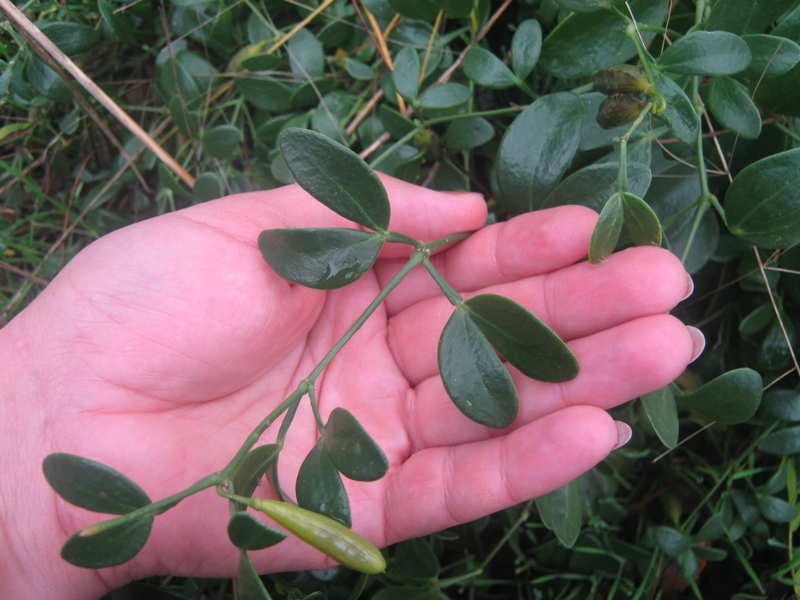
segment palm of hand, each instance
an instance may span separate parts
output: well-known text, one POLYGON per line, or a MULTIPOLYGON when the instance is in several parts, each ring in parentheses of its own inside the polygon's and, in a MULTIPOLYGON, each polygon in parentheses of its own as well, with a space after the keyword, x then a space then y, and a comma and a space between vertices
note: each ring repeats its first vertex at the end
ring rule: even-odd
MULTIPOLYGON (((311 207, 296 188, 286 188, 293 201, 291 217, 251 218, 255 209, 264 210, 263 199, 243 198, 202 206, 147 222, 95 243, 70 266, 39 304, 63 307, 41 328, 54 331, 52 350, 69 356, 62 372, 51 373, 62 385, 48 450, 80 454, 114 466, 138 482, 153 499, 164 497, 223 467, 255 425, 310 372, 402 264, 395 249, 354 285, 327 294, 286 283, 269 270, 254 247, 259 230, 267 227, 344 225, 320 207, 311 207)), ((517 380, 523 404, 518 422, 508 431, 491 432, 466 420, 448 401, 435 370, 436 339, 451 309, 424 273, 412 275, 367 322, 316 383, 323 418, 337 405, 350 410, 387 453, 391 471, 382 481, 365 484, 348 484, 355 528, 380 546, 463 522, 556 488, 598 462, 616 444, 616 429, 603 409, 668 383, 684 367, 692 348, 682 325, 661 314, 680 300, 682 270, 662 252, 651 278, 631 285, 650 286, 660 278, 660 292, 645 300, 628 297, 626 307, 591 312, 576 298, 576 313, 551 314, 555 329, 572 344, 583 368, 570 399, 567 388, 517 380), (616 381, 591 359, 597 348, 614 340, 627 344, 630 357, 641 354, 642 345, 673 349, 672 357, 632 381, 616 381), (589 403, 589 390, 610 381, 613 387, 592 399, 596 406, 568 406, 589 403), (655 327, 660 339, 644 339, 655 327), (524 403, 536 394, 537 404, 524 403)), ((152 539, 133 563, 122 567, 121 579, 162 571, 210 576, 233 574, 238 556, 225 537, 226 504, 207 491, 158 518, 152 539)), ((584 254, 594 217, 579 209, 565 209, 542 233, 561 223, 560 238, 553 237, 536 266, 519 257, 515 268, 500 269, 487 247, 500 245, 493 233, 473 237, 471 252, 455 250, 443 262, 468 293, 494 286, 530 306, 542 299, 546 279, 577 277, 570 266, 584 254)), ((297 468, 317 437, 312 413, 303 402, 279 460, 283 487, 291 493, 297 468)), ((292 538, 253 557, 257 567, 273 570, 320 567, 326 560, 292 538)), ((427 239, 478 227, 484 215, 475 203, 429 232, 401 213, 392 228, 427 239)), ((96 516, 70 512, 72 530, 96 521, 96 516)), ((407 187, 391 180, 387 185, 396 207, 407 187)), ((602 286, 620 285, 609 264, 602 286)))

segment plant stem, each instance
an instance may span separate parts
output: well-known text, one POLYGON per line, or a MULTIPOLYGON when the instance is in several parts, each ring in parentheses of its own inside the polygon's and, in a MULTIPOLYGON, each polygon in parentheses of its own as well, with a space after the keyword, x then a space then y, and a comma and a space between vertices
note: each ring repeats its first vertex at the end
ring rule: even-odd
POLYGON ((641 123, 646 115, 650 112, 653 106, 653 102, 648 102, 633 123, 629 129, 622 137, 620 141, 620 161, 618 175, 615 184, 615 190, 617 193, 628 192, 629 186, 627 172, 627 144, 631 136, 635 130, 641 123))
POLYGON ((463 298, 458 293, 443 277, 433 265, 427 257, 426 257, 423 264, 447 298, 454 306, 458 306, 463 302, 463 298))

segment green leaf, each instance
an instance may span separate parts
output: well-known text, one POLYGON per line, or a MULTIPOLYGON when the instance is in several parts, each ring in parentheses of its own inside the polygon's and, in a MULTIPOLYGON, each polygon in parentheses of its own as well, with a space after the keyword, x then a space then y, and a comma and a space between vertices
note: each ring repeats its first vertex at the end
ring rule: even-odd
POLYGON ((603 208, 592 235, 589 252, 589 259, 591 263, 596 264, 605 260, 614 250, 621 234, 624 217, 623 199, 619 193, 614 193, 603 208))
POLYGON ((771 390, 765 394, 762 401, 762 405, 765 411, 774 417, 800 423, 800 389, 792 390, 771 390))
POLYGON ((653 75, 656 87, 666 100, 666 110, 659 117, 667 126, 676 138, 683 143, 689 145, 696 143, 700 127, 699 118, 691 101, 678 84, 673 79, 656 70, 653 75))
POLYGON ((239 600, 272 600, 264 585, 260 577, 253 566, 248 556, 246 551, 242 550, 240 554, 239 570, 237 576, 237 595, 239 600))
POLYGON ((406 100, 415 100, 419 93, 419 83, 421 68, 418 54, 416 50, 409 46, 404 46, 397 54, 394 60, 394 67, 392 72, 392 76, 397 92, 406 100))
POLYGON ((151 500, 139 486, 127 477, 110 467, 83 457, 64 453, 49 454, 43 461, 43 470, 45 478, 54 491, 66 501, 76 506, 95 512, 111 514, 123 514, 150 504, 151 500))
POLYGON ((26 69, 26 76, 31 86, 43 96, 56 102, 69 102, 73 100, 73 95, 70 89, 57 73, 36 56, 32 56, 27 60, 26 69))
POLYGON ((729 229, 732 233, 755 245, 767 248, 787 248, 800 240, 800 149, 793 149, 773 155, 750 164, 737 175, 727 191, 724 207, 729 229))
POLYGON ((345 58, 344 61, 346 72, 354 79, 362 81, 370 81, 376 76, 372 67, 362 62, 349 58, 345 58))
POLYGON ((427 21, 433 21, 437 16, 441 8, 440 3, 435 0, 388 0, 388 2, 395 11, 405 17, 412 19, 417 19, 427 21))
POLYGON ((360 481, 374 481, 384 476, 388 470, 388 461, 383 451, 352 414, 345 409, 337 407, 331 412, 325 427, 325 433, 323 439, 325 448, 339 472, 350 479, 360 481))
POLYGON ((438 558, 429 544, 423 538, 414 538, 396 544, 394 558, 395 564, 404 577, 413 580, 433 580, 440 574, 440 566, 438 558))
POLYGON ((519 24, 515 33, 512 39, 511 52, 511 62, 513 71, 519 79, 524 80, 529 76, 535 67, 540 57, 542 45, 542 31, 539 22, 533 19, 529 19, 519 24))
POLYGON ((543 523, 554 532, 563 546, 570 548, 574 545, 580 532, 583 517, 581 492, 577 481, 573 481, 563 486, 534 500, 543 523))
POLYGON ((234 80, 236 89, 245 99, 256 107, 271 112, 281 114, 290 112, 293 108, 290 99, 293 89, 278 81, 260 76, 248 76, 238 75, 234 80))
POLYGON ((221 125, 206 130, 203 136, 203 143, 205 150, 211 157, 222 160, 229 159, 240 146, 243 139, 242 131, 237 127, 229 125, 221 125))
POLYGON ((673 448, 678 443, 679 429, 678 414, 674 396, 669 385, 653 392, 640 396, 649 420, 659 438, 666 447, 673 448))
POLYGON ((473 47, 466 53, 463 63, 463 69, 466 76, 471 80, 481 86, 492 89, 504 89, 515 85, 518 79, 505 63, 489 51, 482 48, 473 47))
POLYGON ((675 558, 679 557, 685 552, 689 550, 693 545, 693 541, 691 537, 671 527, 662 526, 655 529, 655 538, 659 545, 666 555, 675 558))
POLYGON ((737 424, 745 421, 754 415, 759 406, 762 394, 762 379, 760 374, 752 369, 741 368, 727 372, 702 386, 696 391, 680 395, 681 399, 710 419, 722 424, 737 424))
POLYGON ((739 34, 750 32, 762 32, 795 4, 795 0, 716 0, 706 23, 706 30, 721 30, 739 34))
POLYGON ((444 135, 443 140, 450 150, 455 151, 467 150, 481 145, 491 140, 494 136, 494 128, 487 120, 481 117, 469 117, 452 121, 444 135))
POLYGON ((746 42, 738 35, 722 31, 695 31, 675 41, 671 46, 667 47, 657 61, 657 65, 661 69, 675 73, 689 75, 726 75, 736 73, 745 69, 750 63, 752 56, 746 42))
POLYGON ((645 201, 635 195, 628 192, 622 192, 621 196, 624 209, 624 221, 625 227, 633 243, 638 246, 651 245, 661 246, 662 234, 661 226, 655 213, 645 201))
MULTIPOLYGON (((543 204, 542 208, 578 204, 589 207, 596 211, 600 212, 610 197, 615 193, 619 167, 619 162, 593 164, 574 172, 560 183, 548 196, 543 204)), ((630 193, 639 196, 644 196, 650 185, 652 178, 650 168, 643 164, 634 162, 627 162, 628 185, 630 193)))
POLYGON ((462 306, 494 347, 506 360, 527 376, 540 381, 551 382, 562 382, 570 380, 577 376, 579 369, 578 361, 558 335, 526 308, 505 297, 492 294, 481 294, 464 302, 462 306))
POLYGON ((754 335, 767 328, 774 321, 774 309, 770 303, 766 303, 759 306, 743 318, 739 323, 738 330, 741 335, 745 337, 749 337, 754 335))
POLYGON ((759 348, 757 359, 758 368, 763 372, 776 371, 789 367, 792 361, 792 354, 787 342, 793 347, 796 339, 796 332, 792 320, 783 315, 783 328, 777 318, 772 323, 759 348))
POLYGON ((756 494, 755 498, 758 506, 759 510, 766 520, 776 523, 788 523, 794 520, 798 515, 797 507, 780 498, 768 495, 756 494))
POLYGON ((224 190, 222 184, 216 174, 212 172, 204 172, 195 181, 193 192, 194 198, 199 202, 203 202, 219 198, 224 195, 224 190))
POLYGON ((559 5, 569 10, 580 13, 584 13, 593 12, 600 9, 606 9, 619 4, 621 4, 626 0, 555 0, 559 5))
POLYGON ((133 44, 135 40, 134 35, 134 26, 123 11, 117 12, 108 0, 98 0, 98 8, 104 20, 112 34, 124 44, 133 44))
POLYGON ((763 439, 758 445, 758 449, 773 455, 782 456, 792 455, 800 453, 800 426, 794 426, 770 434, 763 439))
POLYGON ((236 494, 242 496, 251 496, 269 467, 277 460, 280 452, 280 446, 276 444, 266 444, 252 449, 245 457, 237 469, 233 479, 233 487, 236 494))
POLYGON ((228 524, 227 530, 229 538, 236 547, 245 550, 260 550, 274 545, 286 538, 286 534, 265 524, 247 512, 237 512, 231 518, 228 524))
POLYGON ((300 507, 326 516, 350 527, 351 523, 350 503, 339 472, 325 447, 324 440, 320 440, 304 460, 299 470, 296 485, 296 492, 297 502, 300 507))
MULTIPOLYGON (((684 261, 684 267, 690 275, 699 271, 711 258, 718 247, 720 236, 718 220, 713 211, 708 211, 702 216, 698 229, 694 230, 690 227, 685 227, 677 236, 670 239, 670 251, 677 256, 682 257, 691 233, 694 234, 688 254, 684 261)), ((764 291, 762 286, 759 291, 764 291)))
POLYGON ((450 82, 428 89, 420 96, 419 105, 424 109, 447 109, 456 107, 466 103, 472 96, 472 92, 468 87, 457 83, 450 82))
POLYGON ((282 132, 279 142, 282 155, 287 167, 299 185, 321 203, 343 217, 361 225, 382 233, 386 233, 390 218, 390 206, 386 191, 378 177, 360 157, 340 144, 321 134, 305 129, 291 128, 282 132))
POLYGON ((317 229, 276 229, 263 231, 258 238, 259 247, 265 259, 272 269, 282 277, 292 282, 317 289, 335 289, 352 283, 369 270, 376 260, 385 239, 383 235, 351 229, 329 228, 317 229))
POLYGON ((383 104, 381 104, 378 112, 381 120, 387 130, 394 138, 399 139, 406 135, 417 128, 415 124, 409 119, 397 111, 383 104))
POLYGON ((510 425, 516 417, 518 409, 518 397, 511 377, 489 342, 464 308, 458 307, 448 321, 439 340, 438 355, 439 368, 445 389, 457 408, 474 421, 489 427, 500 428, 510 425))
POLYGON ((708 105, 712 113, 719 123, 744 139, 755 139, 761 134, 761 118, 757 108, 751 99, 749 94, 743 85, 729 77, 723 76, 714 77, 710 87, 708 105))
POLYGON ((322 45, 311 31, 306 27, 294 32, 287 45, 291 69, 296 78, 301 81, 320 78, 324 75, 325 55, 322 45))
MULTIPOLYGON (((587 77, 595 72, 613 65, 623 63, 636 56, 636 49, 625 33, 625 24, 621 17, 611 11, 604 10, 590 13, 575 13, 562 20, 544 40, 538 65, 547 73, 560 78, 571 79, 587 77)), ((635 0, 629 3, 639 24, 662 25, 669 4, 666 0, 635 0)), ((642 34, 646 45, 653 37, 653 32, 643 31, 642 34)))
POLYGON ((35 25, 61 50, 70 57, 75 57, 99 45, 102 40, 100 33, 89 25, 68 21, 39 21, 35 25))
POLYGON ((496 175, 502 203, 515 213, 524 213, 540 208, 548 194, 552 190, 568 167, 579 145, 584 118, 583 103, 578 96, 568 91, 544 96, 525 109, 510 125, 501 141, 496 164, 496 175))
POLYGON ((139 552, 146 542, 151 532, 154 515, 149 513, 136 518, 109 526, 110 521, 89 527, 76 533, 69 538, 62 548, 61 555, 64 560, 79 567, 95 569, 111 567, 124 563, 133 558, 139 552))
POLYGON ((789 39, 773 35, 759 34, 749 34, 741 37, 747 44, 751 52, 752 58, 750 65, 737 75, 741 77, 757 81, 761 79, 768 79, 788 72, 800 62, 800 45, 789 39))

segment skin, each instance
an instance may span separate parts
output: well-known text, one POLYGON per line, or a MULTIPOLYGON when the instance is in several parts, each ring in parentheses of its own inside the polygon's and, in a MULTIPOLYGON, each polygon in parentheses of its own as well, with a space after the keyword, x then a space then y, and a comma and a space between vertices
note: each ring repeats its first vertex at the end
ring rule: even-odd
MULTIPOLYGON (((386 246, 374 268, 353 285, 327 293, 283 282, 263 261, 255 241, 265 228, 352 226, 293 185, 277 190, 229 197, 138 223, 97 240, 71 261, 37 299, 0 332, 0 425, 4 442, 0 460, 4 477, 0 505, 0 597, 93 598, 135 579, 157 574, 214 577, 235 575, 238 557, 226 536, 228 504, 209 489, 156 518, 152 536, 136 559, 118 567, 96 571, 74 567, 60 560, 59 549, 72 532, 106 518, 71 506, 55 496, 42 477, 41 462, 48 453, 67 452, 98 460, 130 476, 155 500, 169 495, 226 465, 252 428, 305 377, 403 263, 410 250, 404 245, 386 246)), ((423 268, 415 270, 368 321, 318 381, 317 394, 324 419, 336 405, 350 409, 386 452, 391 467, 385 479, 369 483, 346 482, 352 505, 354 529, 379 547, 468 521, 556 489, 590 468, 629 438, 630 428, 612 420, 605 410, 671 382, 702 349, 702 336, 666 313, 690 292, 690 281, 678 260, 664 249, 640 248, 622 251, 597 267, 584 262, 596 213, 574 205, 533 213, 485 229, 434 257, 438 269, 465 297, 482 292, 505 294, 532 310, 566 340, 582 365, 579 377, 561 385, 527 380, 511 369, 522 401, 518 420, 505 430, 490 430, 466 420, 448 400, 437 373, 436 350, 439 334, 452 309, 423 268)), ((383 177, 393 208, 391 229, 428 241, 459 231, 481 229, 486 217, 485 202, 476 194, 442 194, 383 177)), ((328 567, 331 560, 291 536, 279 546, 252 554, 255 567, 262 572, 328 567)), ((297 469, 317 437, 309 404, 301 404, 279 462, 282 486, 291 493, 297 469)), ((275 497, 264 484, 255 495, 275 497)), ((273 441, 277 431, 272 427, 262 441, 273 441)))

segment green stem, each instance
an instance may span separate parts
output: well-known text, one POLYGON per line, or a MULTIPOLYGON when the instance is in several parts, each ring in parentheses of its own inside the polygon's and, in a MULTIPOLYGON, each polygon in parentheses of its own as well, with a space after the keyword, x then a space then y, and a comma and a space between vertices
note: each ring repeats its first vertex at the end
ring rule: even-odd
POLYGON ((369 166, 374 169, 386 158, 389 156, 399 148, 405 144, 415 136, 418 130, 415 128, 394 143, 372 161, 369 166))
POLYGON ((631 136, 635 130, 641 123, 646 115, 651 111, 654 102, 648 102, 633 123, 629 129, 622 137, 620 141, 620 161, 618 175, 615 184, 615 191, 618 193, 627 192, 629 188, 627 172, 627 144, 631 136))
POLYGON ((452 234, 424 245, 424 249, 430 254, 434 253, 445 246, 461 241, 471 236, 475 232, 469 231, 471 232, 461 232, 452 234))
POLYGON ((447 298, 454 306, 458 306, 463 302, 463 298, 459 294, 443 277, 433 265, 427 257, 423 261, 424 266, 439 286, 442 291, 447 298))
POLYGON ((509 107, 511 108, 506 108, 483 111, 459 113, 460 114, 451 115, 429 119, 424 122, 426 126, 433 126, 438 124, 447 123, 462 119, 476 117, 487 117, 500 116, 520 113, 524 107, 509 107))
POLYGON ((316 421, 318 430, 320 434, 324 433, 325 428, 325 424, 323 419, 320 413, 315 391, 315 387, 312 385, 309 390, 308 394, 313 413, 316 421))
POLYGON ((776 122, 772 124, 775 127, 785 135, 794 141, 800 144, 800 134, 782 123, 776 122))

